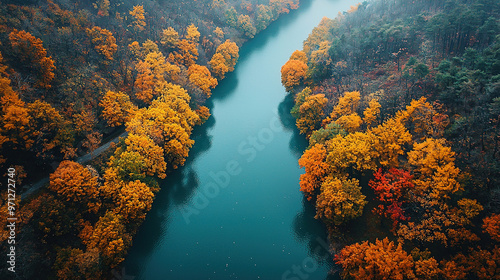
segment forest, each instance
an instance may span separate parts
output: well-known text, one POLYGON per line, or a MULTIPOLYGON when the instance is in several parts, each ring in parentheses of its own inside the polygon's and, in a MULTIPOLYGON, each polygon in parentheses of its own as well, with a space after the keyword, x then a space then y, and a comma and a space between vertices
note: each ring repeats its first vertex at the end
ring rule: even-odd
POLYGON ((303 43, 303 49, 295 51, 281 69, 281 82, 295 102, 291 112, 301 133, 308 138, 309 145, 298 162, 306 170, 300 179, 300 190, 315 207, 316 215, 327 227, 335 262, 341 267, 340 276, 344 279, 500 279, 500 273, 500 28, 500 2, 487 0, 423 1, 394 1, 380 0, 360 3, 334 19, 324 18, 303 43))
MULTIPOLYGON (((16 171, 9 174, 18 186, 15 203, 17 207, 16 240, 24 240, 17 247, 16 262, 24 264, 16 272, 17 279, 111 279, 113 270, 121 264, 131 245, 132 239, 151 207, 162 180, 168 177, 169 172, 183 165, 194 142, 191 138, 193 128, 205 122, 211 115, 206 103, 212 90, 237 64, 240 47, 281 15, 298 8, 298 1, 286 0, 216 0, 174 1, 160 0, 130 1, 4 0, 0 9, 0 169, 16 171), (124 132, 126 136, 88 164, 77 161, 81 156, 93 152, 104 143, 124 132), (30 185, 50 174, 48 186, 27 197, 20 198, 30 185)), ((2 253, 9 249, 7 219, 11 208, 6 192, 2 192, 0 211, 0 238, 2 253)), ((12 273, 2 268, 0 278, 9 279, 12 273)))

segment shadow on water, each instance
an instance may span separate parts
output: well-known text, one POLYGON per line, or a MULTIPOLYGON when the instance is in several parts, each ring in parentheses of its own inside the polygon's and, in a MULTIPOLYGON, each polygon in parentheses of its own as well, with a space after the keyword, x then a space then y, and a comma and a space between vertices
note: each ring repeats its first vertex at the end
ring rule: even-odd
POLYGON ((208 134, 209 129, 213 127, 217 121, 215 119, 212 115, 202 126, 196 127, 193 130, 191 138, 195 141, 195 143, 189 152, 189 156, 186 159, 185 165, 187 166, 192 162, 200 155, 210 149, 212 142, 212 136, 208 134))
POLYGON ((193 194, 199 185, 198 179, 196 173, 191 167, 192 162, 211 147, 211 136, 208 134, 208 130, 215 125, 215 119, 211 116, 204 125, 194 128, 192 138, 195 142, 186 161, 185 165, 167 174, 167 178, 160 183, 161 189, 156 195, 152 208, 147 214, 147 218, 140 227, 137 233, 134 237, 134 243, 128 255, 135 258, 128 257, 123 265, 127 267, 127 272, 137 276, 142 269, 143 265, 147 263, 149 257, 164 235, 167 234, 170 213, 174 207, 179 207, 185 204, 193 194))
POLYGON ((304 197, 302 200, 302 211, 296 215, 293 221, 293 230, 296 238, 302 243, 306 244, 309 252, 310 257, 314 259, 318 264, 325 265, 332 268, 332 273, 325 278, 329 280, 340 279, 335 273, 339 267, 334 263, 333 259, 336 252, 330 252, 326 226, 321 221, 314 218, 315 214, 315 209, 314 202, 309 201, 304 197))
POLYGON ((308 141, 304 135, 301 135, 296 127, 296 119, 292 116, 290 112, 294 105, 294 102, 292 94, 288 94, 283 101, 279 104, 278 108, 278 112, 281 122, 285 129, 293 132, 292 136, 289 143, 289 148, 297 158, 301 158, 302 154, 309 144, 308 145, 308 141))
POLYGON ((226 74, 226 78, 219 82, 218 86, 212 91, 212 95, 210 99, 208 101, 208 106, 211 110, 213 107, 213 100, 223 100, 225 99, 233 93, 237 87, 238 83, 238 79, 236 78, 238 77, 235 72, 231 72, 231 73, 226 74))

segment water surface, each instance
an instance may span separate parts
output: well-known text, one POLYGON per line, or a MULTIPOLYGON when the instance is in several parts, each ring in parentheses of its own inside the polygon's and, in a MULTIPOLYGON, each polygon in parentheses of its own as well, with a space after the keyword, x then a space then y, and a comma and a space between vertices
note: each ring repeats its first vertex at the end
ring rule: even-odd
POLYGON ((299 190, 299 178, 303 171, 299 167, 297 161, 307 144, 303 136, 299 135, 289 112, 293 104, 280 82, 280 69, 294 50, 301 49, 303 41, 324 16, 335 17, 339 12, 347 10, 355 1, 316 0, 302 1, 300 9, 282 17, 240 49, 240 59, 234 72, 228 75, 213 92, 210 107, 213 115, 206 124, 196 129, 193 136, 196 143, 185 166, 170 174, 162 184, 162 190, 157 194, 153 207, 135 238, 124 265, 126 273, 140 279, 328 279, 328 272, 336 269, 327 250, 325 229, 314 217, 314 207, 304 200, 299 190))

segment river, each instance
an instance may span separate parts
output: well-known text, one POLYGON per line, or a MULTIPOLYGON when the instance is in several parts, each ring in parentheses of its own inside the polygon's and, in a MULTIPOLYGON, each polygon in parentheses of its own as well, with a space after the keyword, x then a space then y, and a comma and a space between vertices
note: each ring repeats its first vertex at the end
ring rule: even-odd
POLYGON ((314 219, 314 206, 304 199, 299 189, 299 177, 304 171, 299 168, 297 161, 307 144, 303 136, 299 135, 289 112, 293 104, 280 82, 280 69, 294 50, 301 49, 303 41, 324 16, 335 17, 339 12, 348 10, 356 1, 314 0, 303 0, 299 9, 283 16, 241 48, 239 61, 234 72, 229 74, 213 92, 210 106, 212 116, 204 125, 194 130, 193 138, 196 142, 185 165, 169 175, 162 184, 153 206, 134 239, 134 243, 124 263, 124 270, 115 273, 123 279, 177 279, 336 279, 327 273, 337 269, 327 251, 326 231, 320 222, 314 219))

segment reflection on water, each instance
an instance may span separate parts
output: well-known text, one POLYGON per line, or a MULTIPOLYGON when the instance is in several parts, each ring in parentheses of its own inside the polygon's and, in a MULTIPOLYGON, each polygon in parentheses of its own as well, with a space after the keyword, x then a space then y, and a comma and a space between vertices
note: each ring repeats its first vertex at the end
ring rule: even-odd
POLYGON ((286 129, 292 132, 292 135, 290 139, 289 146, 290 149, 297 158, 301 158, 300 157, 309 144, 306 138, 302 135, 301 135, 296 127, 296 122, 290 112, 294 105, 293 97, 292 94, 288 94, 284 99, 278 106, 278 111, 281 123, 286 129))

